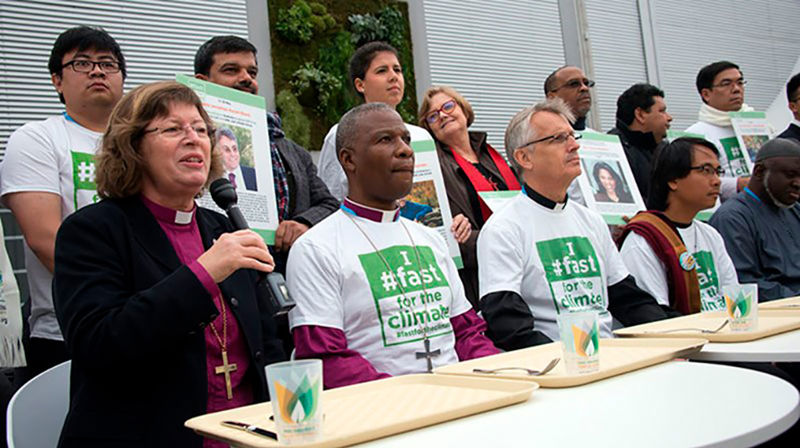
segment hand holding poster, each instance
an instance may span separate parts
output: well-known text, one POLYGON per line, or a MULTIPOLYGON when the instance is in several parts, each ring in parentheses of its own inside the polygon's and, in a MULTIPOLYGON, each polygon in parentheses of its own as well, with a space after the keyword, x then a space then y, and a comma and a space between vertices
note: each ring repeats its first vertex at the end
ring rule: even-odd
POLYGON ((452 217, 434 141, 430 138, 419 140, 412 135, 411 145, 415 156, 415 163, 413 185, 411 191, 404 201, 401 211, 403 217, 419 222, 428 227, 436 229, 446 242, 451 256, 457 268, 463 268, 463 263, 458 245, 451 231, 452 217))
MULTIPOLYGON (((751 111, 749 112, 729 112, 728 114, 731 118, 731 123, 735 133, 740 148, 743 148, 741 155, 748 169, 745 175, 749 175, 752 171, 755 158, 757 152, 761 147, 765 143, 771 138, 770 126, 766 118, 766 113, 762 112, 751 111)), ((736 172, 730 174, 732 175, 739 176, 736 172)))
POLYGON ((638 211, 644 210, 645 206, 622 146, 617 136, 590 132, 582 132, 582 138, 578 141, 581 145, 579 151, 581 162, 582 172, 579 178, 579 185, 587 207, 600 213, 609 225, 624 225, 623 216, 633 217, 638 211))
MULTIPOLYGON (((278 223, 269 138, 267 130, 266 101, 261 97, 184 75, 178 74, 175 80, 192 88, 199 96, 207 113, 216 125, 218 138, 214 150, 221 153, 224 167, 224 177, 229 179, 236 189, 239 207, 252 230, 260 234, 267 244, 273 244, 278 223)), ((223 213, 206 192, 197 202, 201 206, 223 213)))

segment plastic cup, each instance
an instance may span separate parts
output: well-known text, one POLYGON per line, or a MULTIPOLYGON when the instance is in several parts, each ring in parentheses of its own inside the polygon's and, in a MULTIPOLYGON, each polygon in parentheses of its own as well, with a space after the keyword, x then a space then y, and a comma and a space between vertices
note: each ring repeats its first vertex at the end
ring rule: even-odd
POLYGON ((599 371, 599 346, 598 311, 582 311, 576 312, 559 314, 557 318, 567 374, 585 374, 599 371))
POLYGON ((323 382, 322 375, 322 361, 317 359, 306 359, 302 360, 276 363, 266 366, 266 374, 273 410, 274 419, 276 424, 279 443, 288 445, 314 442, 322 433, 322 422, 321 395, 323 382))
POLYGON ((740 332, 755 331, 758 327, 758 289, 756 284, 743 284, 739 285, 729 285, 723 286, 722 290, 725 301, 727 314, 729 319, 731 331, 736 332, 740 332))

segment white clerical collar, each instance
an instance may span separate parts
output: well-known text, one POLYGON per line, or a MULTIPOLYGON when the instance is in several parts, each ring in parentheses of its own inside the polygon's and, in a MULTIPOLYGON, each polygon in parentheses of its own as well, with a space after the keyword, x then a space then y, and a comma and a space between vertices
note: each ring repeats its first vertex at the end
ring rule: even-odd
POLYGON ((187 212, 172 209, 161 205, 154 202, 142 195, 141 197, 146 206, 156 218, 158 220, 167 223, 182 225, 189 225, 192 221, 197 208, 195 205, 191 211, 187 212))
POLYGON ((795 126, 800 127, 800 120, 796 119, 795 118, 792 122, 795 126))
POLYGON ((396 222, 400 216, 400 209, 396 208, 390 211, 377 209, 360 204, 345 197, 340 207, 344 212, 379 223, 396 222))

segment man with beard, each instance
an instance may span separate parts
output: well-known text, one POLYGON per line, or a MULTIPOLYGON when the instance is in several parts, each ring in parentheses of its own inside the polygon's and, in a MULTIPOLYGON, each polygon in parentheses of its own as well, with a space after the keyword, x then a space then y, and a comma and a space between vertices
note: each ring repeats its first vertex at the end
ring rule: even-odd
POLYGON ((649 210, 639 213, 624 227, 620 255, 639 286, 653 295, 659 303, 685 314, 724 309, 725 304, 720 290, 724 286, 738 283, 735 269, 719 233, 712 227, 696 219, 696 215, 702 210, 712 207, 719 196, 721 168, 716 147, 706 140, 697 138, 679 138, 659 150, 654 160, 650 186, 649 210))
POLYGON ((791 139, 776 138, 766 143, 757 154, 752 175, 745 190, 722 205, 709 222, 721 233, 734 264, 741 283, 757 283, 759 288, 759 301, 767 301, 800 294, 800 206, 796 203, 800 195, 800 143, 791 139))

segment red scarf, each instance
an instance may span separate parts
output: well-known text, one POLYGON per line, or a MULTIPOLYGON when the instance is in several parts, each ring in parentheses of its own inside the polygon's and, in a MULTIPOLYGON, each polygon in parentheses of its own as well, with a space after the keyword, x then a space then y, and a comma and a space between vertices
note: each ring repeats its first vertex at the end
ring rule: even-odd
POLYGON ((697 313, 701 311, 701 303, 698 277, 696 268, 689 271, 682 269, 679 259, 682 254, 688 252, 677 230, 668 218, 658 211, 646 211, 637 213, 624 228, 619 240, 619 247, 631 230, 641 236, 648 242, 657 256, 664 264, 667 269, 667 281, 669 288, 669 304, 684 315, 697 313))
MULTIPOLYGON (((497 189, 495 184, 486 179, 476 167, 451 148, 449 148, 456 162, 465 173, 476 192, 489 191, 494 191, 497 189)), ((511 169, 497 151, 487 143, 486 145, 488 153, 501 175, 509 191, 510 190, 521 190, 520 185, 511 169)), ((484 222, 492 215, 491 209, 478 194, 478 198, 484 222)))

